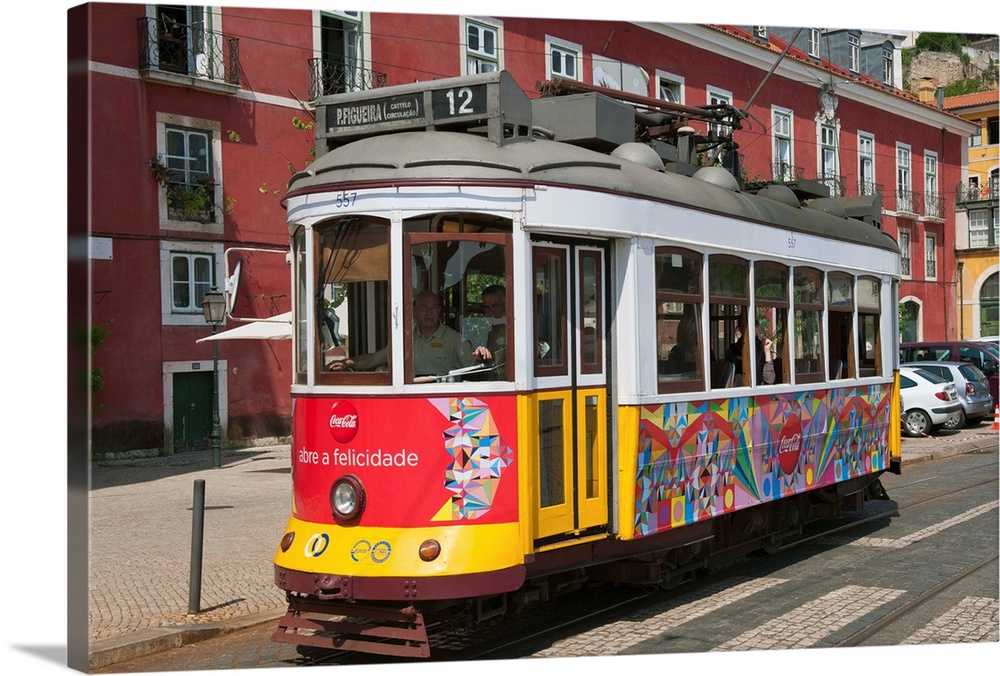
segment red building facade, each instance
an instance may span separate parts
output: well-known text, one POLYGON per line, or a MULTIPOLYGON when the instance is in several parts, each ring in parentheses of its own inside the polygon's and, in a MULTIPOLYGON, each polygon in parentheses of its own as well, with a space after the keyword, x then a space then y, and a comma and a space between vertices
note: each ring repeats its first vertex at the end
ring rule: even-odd
MULTIPOLYGON (((91 322, 107 329, 107 339, 92 357, 104 384, 93 396, 92 439, 94 452, 145 449, 172 452, 197 445, 204 435, 207 388, 211 388, 212 344, 194 342, 210 333, 198 304, 206 289, 225 283, 225 248, 288 248, 281 194, 292 170, 302 169, 310 159, 314 100, 321 94, 506 69, 530 96, 538 96, 537 84, 556 77, 695 106, 725 102, 748 113, 736 135, 745 180, 820 181, 836 196, 882 195, 882 228, 902 242, 909 269, 899 295, 919 317, 922 338, 956 336, 954 201, 942 196, 960 180, 969 122, 894 88, 887 65, 885 82, 866 74, 860 31, 819 31, 781 38, 765 28, 583 20, 137 5, 85 5, 92 39, 87 53, 91 144, 91 322), (824 40, 844 42, 847 65, 835 64, 810 53, 824 40), (151 161, 167 168, 165 186, 157 182, 151 161)), ((285 435, 289 427, 290 341, 232 341, 219 341, 220 411, 227 440, 285 435)), ((234 316, 266 317, 290 310, 289 270, 283 256, 245 252, 234 316)), ((900 54, 888 38, 871 52, 881 59, 900 54)), ((903 333, 914 318, 902 316, 903 333)))

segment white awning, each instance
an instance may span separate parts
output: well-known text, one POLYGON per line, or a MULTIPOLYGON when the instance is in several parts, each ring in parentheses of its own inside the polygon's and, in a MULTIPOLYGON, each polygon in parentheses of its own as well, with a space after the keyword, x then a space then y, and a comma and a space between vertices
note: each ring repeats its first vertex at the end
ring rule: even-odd
POLYGON ((219 332, 199 339, 195 342, 202 342, 216 340, 245 339, 274 340, 292 339, 292 312, 287 312, 269 318, 247 323, 225 331, 219 332))

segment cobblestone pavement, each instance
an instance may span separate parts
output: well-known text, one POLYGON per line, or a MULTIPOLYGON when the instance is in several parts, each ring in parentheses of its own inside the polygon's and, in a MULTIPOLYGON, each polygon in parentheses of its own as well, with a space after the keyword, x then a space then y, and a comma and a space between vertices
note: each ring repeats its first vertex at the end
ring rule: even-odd
MULTIPOLYGON (((224 451, 222 468, 212 469, 209 453, 189 453, 171 458, 129 461, 93 467, 90 506, 90 634, 91 668, 98 668, 256 623, 271 622, 285 612, 284 596, 273 583, 272 558, 290 512, 290 452, 287 443, 271 446, 224 451), (194 481, 205 481, 204 544, 199 613, 189 614, 194 481)), ((982 449, 995 450, 1000 438, 988 423, 976 428, 943 433, 937 438, 903 439, 904 465, 982 449)), ((751 595, 780 582, 764 578, 733 586, 731 581, 719 594, 682 609, 674 609, 671 622, 682 622, 740 594, 751 595)), ((643 640, 643 622, 631 621, 614 636, 614 630, 589 644, 599 654, 620 653, 624 642, 643 640)), ((987 626, 992 618, 994 641, 996 634, 996 602, 983 601, 973 609, 987 626)), ((779 618, 783 628, 773 631, 796 646, 796 615, 779 618)), ((752 636, 738 638, 749 647, 762 647, 752 636)), ((873 594, 889 590, 862 592, 870 604, 873 594)), ((974 629, 967 640, 982 640, 974 629)), ((845 608, 844 621, 849 623, 852 611, 845 608)), ((661 623, 650 619, 649 630, 661 623)))

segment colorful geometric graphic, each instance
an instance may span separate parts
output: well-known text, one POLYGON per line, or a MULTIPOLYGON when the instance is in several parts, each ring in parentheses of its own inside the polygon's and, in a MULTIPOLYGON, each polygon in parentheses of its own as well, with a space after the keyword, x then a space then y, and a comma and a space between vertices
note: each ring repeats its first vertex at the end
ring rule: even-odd
POLYGON ((452 462, 445 473, 444 484, 447 489, 455 494, 439 511, 434 520, 476 519, 490 511, 503 472, 513 461, 513 451, 501 438, 489 408, 476 398, 455 399, 434 401, 434 403, 453 424, 444 431, 445 448, 452 457, 452 462))
POLYGON ((890 386, 873 386, 694 402, 682 402, 641 407, 635 495, 634 536, 641 537, 885 469, 888 464, 888 447, 890 386))

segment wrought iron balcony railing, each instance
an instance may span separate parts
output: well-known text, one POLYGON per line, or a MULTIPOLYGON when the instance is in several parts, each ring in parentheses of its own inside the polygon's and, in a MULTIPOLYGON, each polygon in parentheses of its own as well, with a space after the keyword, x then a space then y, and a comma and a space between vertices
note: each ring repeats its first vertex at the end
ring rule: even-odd
POLYGON ((772 180, 781 183, 793 183, 802 180, 804 172, 802 167, 795 166, 785 162, 778 162, 771 165, 772 180))
POLYGON ((944 219, 945 215, 945 200, 943 196, 935 193, 924 193, 923 198, 923 215, 928 218, 944 219))
POLYGON ((826 186, 830 189, 830 197, 841 197, 845 195, 846 190, 844 177, 835 175, 828 175, 824 176, 816 177, 815 181, 826 186))
POLYGON ((1000 196, 1000 182, 991 179, 987 184, 983 185, 971 183, 959 183, 956 190, 956 199, 957 203, 962 205, 971 203, 997 201, 1000 196))
POLYGON ((339 60, 320 58, 313 58, 308 60, 309 80, 309 98, 312 102, 322 96, 385 87, 387 75, 381 72, 361 68, 352 63, 339 60))
POLYGON ((919 213, 919 194, 909 190, 899 189, 897 187, 895 204, 896 212, 911 214, 915 216, 919 213))
POLYGON ((873 183, 873 182, 862 181, 858 183, 858 196, 877 196, 881 198, 884 197, 884 188, 882 184, 873 183))
POLYGON ((239 39, 197 26, 190 26, 171 21, 165 17, 161 19, 143 17, 138 20, 138 58, 139 69, 178 74, 238 86, 240 77, 239 48, 239 39))

